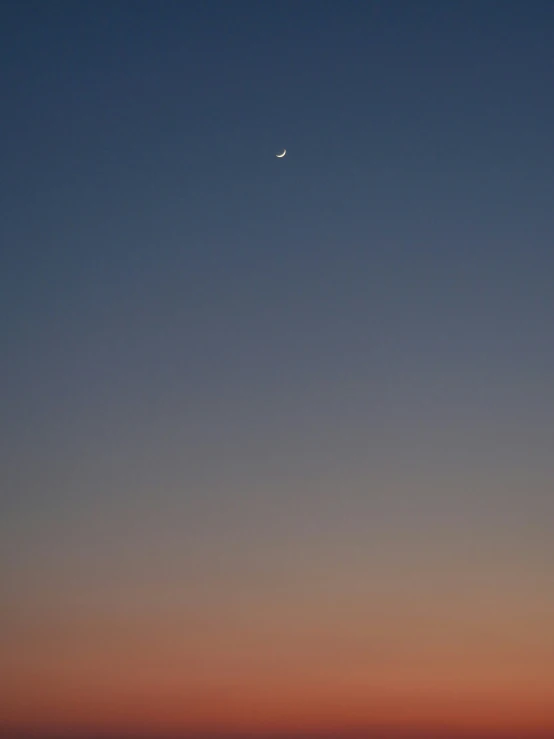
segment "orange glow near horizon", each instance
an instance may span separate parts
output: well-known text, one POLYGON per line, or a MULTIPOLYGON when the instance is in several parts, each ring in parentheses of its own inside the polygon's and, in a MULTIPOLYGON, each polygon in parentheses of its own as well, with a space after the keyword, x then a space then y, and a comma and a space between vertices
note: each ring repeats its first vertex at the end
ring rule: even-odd
POLYGON ((225 735, 242 734, 303 736, 365 731, 373 725, 390 732, 443 732, 446 737, 457 731, 473 736, 522 733, 529 737, 554 733, 554 669, 544 649, 548 609, 499 608, 497 615, 474 588, 471 611, 463 597, 425 608, 401 593, 382 598, 379 605, 352 590, 348 609, 329 601, 314 587, 308 602, 295 593, 279 601, 252 594, 249 608, 238 598, 227 606, 203 603, 196 614, 177 602, 163 618, 152 595, 128 622, 112 607, 94 613, 74 607, 70 616, 44 612, 40 624, 13 621, 3 637, 4 675, 0 679, 0 725, 37 731, 48 729, 102 733, 225 735))
POLYGON ((224 734, 266 734, 325 735, 331 732, 363 732, 364 727, 381 726, 392 732, 430 730, 464 731, 476 735, 485 731, 490 735, 522 731, 531 736, 554 730, 554 712, 551 690, 523 684, 507 685, 503 688, 474 680, 471 686, 460 681, 437 680, 409 684, 392 678, 368 680, 340 678, 321 680, 301 674, 296 677, 258 680, 247 679, 179 683, 168 676, 167 681, 150 682, 137 676, 108 680, 104 684, 36 681, 34 685, 27 679, 24 685, 3 684, 4 724, 27 729, 54 729, 61 731, 77 727, 84 731, 104 732, 224 734))

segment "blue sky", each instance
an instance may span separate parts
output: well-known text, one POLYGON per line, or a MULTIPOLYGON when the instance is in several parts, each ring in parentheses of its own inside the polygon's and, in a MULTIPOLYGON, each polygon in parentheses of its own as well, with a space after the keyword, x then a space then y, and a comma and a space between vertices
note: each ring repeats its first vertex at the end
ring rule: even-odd
MULTIPOLYGON (((4 575, 10 584, 10 619, 2 632, 6 644, 19 645, 16 623, 29 623, 57 603, 76 629, 83 615, 68 596, 72 582, 85 600, 131 615, 147 608, 153 593, 171 614, 173 588, 185 581, 191 598, 225 614, 239 594, 263 601, 285 581, 308 590, 332 566, 328 598, 372 583, 434 604, 433 582, 461 586, 451 618, 480 621, 479 598, 464 589, 474 576, 484 591, 495 588, 504 614, 515 608, 532 679, 548 683, 539 650, 554 603, 543 595, 554 551, 547 531, 552 515, 554 405, 553 274, 554 122, 552 40, 554 6, 549 2, 490 2, 206 2, 5 2, 1 10, 2 130, 0 289, 2 356, 1 402, 4 575)), ((317 617, 320 590, 300 608, 300 621, 317 617)), ((33 682, 21 666, 22 696, 33 706, 33 682)), ((500 653, 513 644, 507 615, 500 653)), ((339 622, 337 639, 350 628, 339 622)))

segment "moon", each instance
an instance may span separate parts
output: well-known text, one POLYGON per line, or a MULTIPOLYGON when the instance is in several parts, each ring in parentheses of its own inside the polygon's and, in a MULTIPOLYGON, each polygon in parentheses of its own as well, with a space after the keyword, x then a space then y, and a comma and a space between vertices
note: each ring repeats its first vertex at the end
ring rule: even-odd
POLYGON ((282 158, 284 157, 286 153, 286 149, 284 149, 284 150, 281 154, 277 154, 276 157, 278 158, 282 158))

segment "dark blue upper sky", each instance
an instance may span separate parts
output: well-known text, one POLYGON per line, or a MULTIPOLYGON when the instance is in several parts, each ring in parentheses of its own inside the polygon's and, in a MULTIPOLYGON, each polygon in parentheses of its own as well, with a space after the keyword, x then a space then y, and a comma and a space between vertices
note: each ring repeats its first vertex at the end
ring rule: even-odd
POLYGON ((1 198, 2 424, 22 499, 36 501, 52 464, 52 489, 61 497, 60 460, 114 454, 124 466, 158 464, 165 472, 183 453, 194 470, 200 459, 225 458, 250 464, 279 447, 275 469, 287 458, 286 439, 293 434, 300 467, 322 451, 298 448, 318 428, 346 466, 369 445, 393 456, 405 447, 380 432, 391 425, 397 434, 428 434, 430 460, 447 428, 482 428, 487 418, 500 428, 513 421, 529 425, 528 449, 536 449, 536 433, 552 422, 554 218, 554 3, 544 2, 152 2, 3 2, 1 10, 1 198), (20 476, 26 459, 30 477, 20 476))

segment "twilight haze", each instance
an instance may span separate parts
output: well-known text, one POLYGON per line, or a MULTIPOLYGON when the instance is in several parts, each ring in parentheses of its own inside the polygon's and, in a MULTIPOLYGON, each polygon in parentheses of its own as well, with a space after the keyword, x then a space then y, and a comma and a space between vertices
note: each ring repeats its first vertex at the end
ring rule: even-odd
POLYGON ((554 453, 554 4, 551 0, 298 2, 5 0, 0 11, 2 130, 0 261, 1 340, 0 737, 292 737, 427 738, 554 737, 554 538, 554 453))

